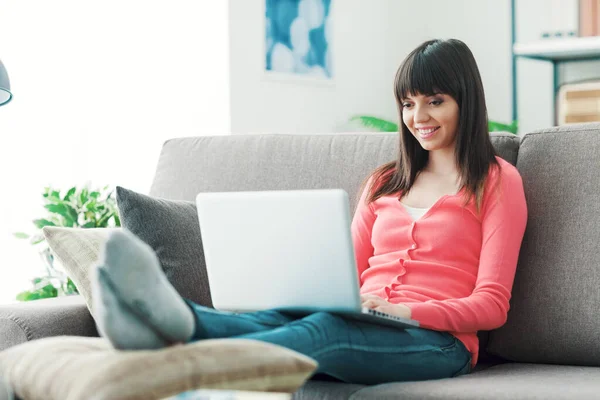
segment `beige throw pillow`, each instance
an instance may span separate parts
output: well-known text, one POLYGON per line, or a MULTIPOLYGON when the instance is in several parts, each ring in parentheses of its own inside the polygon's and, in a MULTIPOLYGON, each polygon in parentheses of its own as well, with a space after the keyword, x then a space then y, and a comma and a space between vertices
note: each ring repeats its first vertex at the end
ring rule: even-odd
POLYGON ((35 340, 15 346, 0 352, 0 373, 13 388, 16 395, 25 400, 75 400, 160 399, 183 392, 200 388, 279 392, 294 392, 310 377, 317 366, 315 360, 283 347, 263 342, 244 339, 220 339, 208 340, 151 351, 115 351, 105 339, 68 336, 61 336, 35 340))
POLYGON ((77 228, 51 227, 43 227, 43 233, 50 248, 53 252, 56 258, 78 289, 84 299, 91 314, 93 315, 93 305, 90 278, 91 269, 95 266, 100 256, 101 249, 108 238, 109 232, 122 229, 120 228, 91 228, 87 229, 77 228))

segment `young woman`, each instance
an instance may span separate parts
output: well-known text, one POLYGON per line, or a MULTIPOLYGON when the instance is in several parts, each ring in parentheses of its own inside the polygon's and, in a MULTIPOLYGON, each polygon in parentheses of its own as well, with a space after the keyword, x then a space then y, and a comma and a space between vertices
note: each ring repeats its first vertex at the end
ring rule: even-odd
POLYGON ((505 324, 518 255, 526 224, 527 212, 521 177, 514 167, 495 155, 487 128, 487 115, 482 82, 473 55, 463 42, 456 40, 432 40, 424 43, 409 54, 398 70, 394 86, 401 122, 398 159, 394 162, 381 166, 365 182, 352 224, 352 233, 359 273, 363 305, 390 314, 414 319, 420 322, 421 328, 403 330, 351 320, 324 312, 316 313, 297 319, 273 310, 244 314, 216 311, 182 299, 166 279, 155 255, 149 247, 128 232, 115 233, 109 239, 93 279, 98 325, 102 334, 118 349, 149 349, 204 339, 231 337, 254 339, 281 345, 312 357, 319 363, 318 371, 347 382, 366 384, 453 377, 468 373, 477 362, 478 346, 477 331, 495 329, 505 324))

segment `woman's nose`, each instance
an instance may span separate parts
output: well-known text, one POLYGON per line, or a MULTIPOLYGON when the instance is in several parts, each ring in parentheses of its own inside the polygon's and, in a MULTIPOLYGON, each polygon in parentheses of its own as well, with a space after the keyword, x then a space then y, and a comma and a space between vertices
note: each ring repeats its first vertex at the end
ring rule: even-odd
POLYGON ((414 118, 414 122, 417 123, 425 122, 429 120, 429 115, 427 111, 422 107, 415 107, 414 118))

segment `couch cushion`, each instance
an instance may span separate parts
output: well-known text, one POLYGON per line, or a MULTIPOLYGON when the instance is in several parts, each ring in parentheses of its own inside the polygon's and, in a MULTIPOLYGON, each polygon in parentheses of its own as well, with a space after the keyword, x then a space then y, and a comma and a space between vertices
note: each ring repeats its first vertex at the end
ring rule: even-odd
POLYGON ((499 156, 513 165, 517 164, 518 155, 519 151, 521 138, 520 137, 510 133, 494 132, 490 134, 492 143, 497 154, 499 156))
POLYGON ((426 400, 430 399, 461 400, 500 399, 508 400, 527 399, 549 400, 560 399, 587 399, 598 398, 600 394, 600 368, 594 367, 583 367, 527 364, 516 364, 512 363, 492 367, 483 371, 455 378, 427 381, 385 384, 362 389, 350 397, 351 400, 382 399, 426 400))
POLYGON ((597 314, 600 301, 600 256, 598 239, 600 232, 600 129, 600 124, 586 124, 544 130, 526 135, 521 143, 517 166, 522 176, 528 205, 529 218, 520 254, 507 324, 491 333, 488 351, 510 360, 525 362, 600 366, 600 319, 597 314))
POLYGON ((298 391, 294 393, 293 398, 295 400, 346 400, 350 398, 352 394, 365 387, 364 385, 350 384, 329 381, 311 380, 303 385, 298 391))
POLYGON ((0 305, 0 351, 28 341, 51 336, 68 335, 91 336, 98 336, 95 323, 82 297, 78 295, 73 295, 6 305, 0 305))
POLYGON ((115 351, 106 340, 98 338, 57 337, 37 340, 13 347, 0 353, 0 375, 4 376, 17 395, 24 399, 70 400, 87 399, 102 400, 107 399, 158 399, 199 388, 289 392, 297 390, 318 366, 311 358, 277 345, 246 339, 226 339, 208 340, 151 351, 115 351))

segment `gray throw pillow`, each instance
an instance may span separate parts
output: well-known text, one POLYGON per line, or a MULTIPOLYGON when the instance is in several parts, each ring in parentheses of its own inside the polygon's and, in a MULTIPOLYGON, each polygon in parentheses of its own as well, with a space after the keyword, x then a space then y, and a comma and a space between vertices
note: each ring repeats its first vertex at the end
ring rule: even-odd
POLYGON ((196 206, 194 202, 162 199, 141 194, 121 187, 116 187, 117 203, 122 227, 128 230, 145 242, 154 250, 168 279, 181 296, 204 306, 212 307, 211 298, 196 206))

